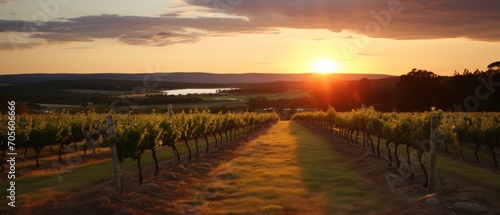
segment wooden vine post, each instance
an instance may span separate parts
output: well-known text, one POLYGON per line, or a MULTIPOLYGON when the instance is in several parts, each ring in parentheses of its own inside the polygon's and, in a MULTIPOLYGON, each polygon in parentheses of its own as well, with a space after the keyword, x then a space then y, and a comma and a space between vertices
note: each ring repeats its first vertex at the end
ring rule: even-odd
MULTIPOLYGON (((176 152, 173 147, 170 147, 172 151, 172 159, 173 163, 172 161, 173 164, 175 160, 176 163, 178 160, 177 161, 177 156, 176 152)), ((167 105, 169 118, 172 118, 173 114, 173 111, 172 104, 168 104, 170 105, 167 105)), ((179 163, 176 164, 179 165, 179 163)))
POLYGON ((439 123, 439 118, 436 114, 431 116, 430 137, 430 162, 428 186, 428 194, 434 193, 435 192, 436 180, 436 144, 437 134, 439 123))
MULTIPOLYGON (((121 172, 119 160, 118 156, 118 152, 116 143, 113 141, 111 141, 111 152, 113 164, 113 168, 115 181, 115 187, 116 191, 120 196, 122 191, 121 178, 121 172)), ((109 133, 110 138, 115 138, 115 128, 114 121, 112 115, 110 115, 106 117, 106 119, 108 127, 108 135, 109 133)))

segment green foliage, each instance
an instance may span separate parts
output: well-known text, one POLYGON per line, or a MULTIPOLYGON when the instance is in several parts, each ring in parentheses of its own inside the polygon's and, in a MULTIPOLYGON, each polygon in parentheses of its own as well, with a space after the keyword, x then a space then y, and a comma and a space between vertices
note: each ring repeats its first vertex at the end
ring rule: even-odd
POLYGON ((474 143, 480 146, 486 146, 491 150, 496 147, 500 147, 500 113, 445 113, 434 108, 427 112, 421 113, 386 113, 378 112, 371 108, 367 108, 357 109, 350 112, 336 112, 332 107, 326 112, 319 111, 315 112, 296 113, 291 119, 298 120, 304 120, 316 122, 327 122, 331 125, 351 130, 366 131, 379 137, 402 144, 408 144, 419 150, 423 150, 428 147, 430 135, 430 123, 431 115, 436 115, 440 120, 436 141, 439 147, 447 151, 449 146, 453 150, 461 153, 462 143, 466 142, 470 143, 474 143))
MULTIPOLYGON (((115 126, 115 137, 109 137, 107 133, 106 115, 92 112, 73 114, 66 113, 29 115, 25 114, 18 115, 16 120, 17 126, 18 147, 23 146, 33 148, 37 154, 36 158, 38 167, 38 158, 43 148, 55 144, 68 144, 86 139, 87 142, 100 141, 102 147, 110 147, 112 143, 117 145, 119 161, 123 163, 126 158, 136 159, 140 169, 140 159, 145 150, 153 150, 153 159, 157 161, 154 151, 157 147, 164 145, 173 146, 180 140, 187 140, 218 132, 250 126, 261 125, 278 120, 278 116, 273 113, 258 114, 254 113, 240 113, 212 114, 207 111, 192 110, 188 113, 175 114, 171 117, 166 114, 153 113, 149 114, 114 114, 113 118, 115 126)), ((2 149, 7 143, 1 142, 2 149)))

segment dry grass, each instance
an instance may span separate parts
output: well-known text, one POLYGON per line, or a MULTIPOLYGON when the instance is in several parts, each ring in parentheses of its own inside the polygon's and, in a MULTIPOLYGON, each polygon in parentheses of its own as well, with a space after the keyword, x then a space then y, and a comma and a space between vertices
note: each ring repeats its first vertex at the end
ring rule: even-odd
POLYGON ((355 213, 364 214, 377 211, 377 200, 368 192, 369 188, 362 184, 360 176, 346 165, 341 164, 344 158, 333 150, 327 141, 316 136, 295 123, 281 121, 266 134, 251 142, 238 152, 239 156, 231 161, 220 166, 211 172, 211 180, 200 183, 193 186, 197 194, 193 199, 183 200, 177 204, 195 206, 199 214, 351 214, 355 213))

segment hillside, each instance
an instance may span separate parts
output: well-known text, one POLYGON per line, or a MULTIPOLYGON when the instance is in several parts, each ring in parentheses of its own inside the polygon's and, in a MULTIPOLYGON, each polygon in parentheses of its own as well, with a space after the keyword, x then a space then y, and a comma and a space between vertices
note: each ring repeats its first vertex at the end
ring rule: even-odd
MULTIPOLYGON (((230 84, 253 83, 262 83, 280 81, 309 81, 326 78, 324 77, 326 76, 308 73, 298 74, 282 74, 260 73, 230 74, 200 73, 201 72, 194 73, 175 72, 171 73, 133 74, 116 73, 88 74, 29 74, 7 75, 0 75, 0 82, 5 83, 25 83, 70 80, 111 80, 142 81, 145 79, 149 81, 153 81, 158 80, 172 82, 197 83, 230 84)), ((358 80, 363 78, 374 79, 393 77, 389 75, 375 74, 332 74, 327 76, 329 79, 340 80, 358 80)))

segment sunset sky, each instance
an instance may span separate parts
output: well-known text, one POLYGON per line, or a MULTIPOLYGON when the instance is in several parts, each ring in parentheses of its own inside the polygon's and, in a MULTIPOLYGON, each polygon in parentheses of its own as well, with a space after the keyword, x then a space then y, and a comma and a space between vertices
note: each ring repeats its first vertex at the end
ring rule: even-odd
POLYGON ((324 58, 336 64, 336 73, 373 73, 399 75, 407 73, 413 68, 426 69, 441 75, 452 75, 455 70, 462 72, 464 68, 485 70, 489 63, 500 60, 500 0, 370 0, 150 0, 146 1, 128 0, 0 0, 0 74, 43 73, 96 73, 103 72, 142 73, 158 71, 169 72, 258 73, 312 73, 313 63, 324 58))

